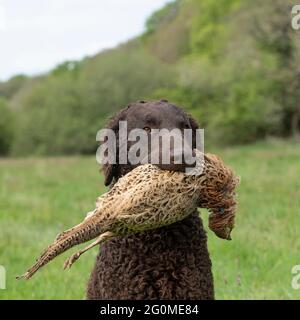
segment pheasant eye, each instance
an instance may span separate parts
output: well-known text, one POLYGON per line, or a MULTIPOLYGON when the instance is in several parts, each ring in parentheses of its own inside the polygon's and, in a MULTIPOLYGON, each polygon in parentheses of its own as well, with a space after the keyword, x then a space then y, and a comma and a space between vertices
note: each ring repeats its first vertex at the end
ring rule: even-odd
POLYGON ((143 128, 143 130, 145 130, 147 132, 151 132, 151 128, 146 126, 146 127, 143 128))

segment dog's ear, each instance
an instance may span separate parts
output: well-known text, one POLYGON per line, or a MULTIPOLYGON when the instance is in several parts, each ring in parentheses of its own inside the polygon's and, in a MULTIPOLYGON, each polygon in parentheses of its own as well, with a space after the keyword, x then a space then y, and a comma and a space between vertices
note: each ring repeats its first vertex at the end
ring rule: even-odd
MULTIPOLYGON (((115 115, 109 119, 108 123, 107 123, 105 128, 110 129, 114 131, 116 135, 116 159, 118 159, 119 150, 119 122, 122 121, 126 120, 126 118, 127 112, 130 106, 126 106, 128 107, 124 108, 115 115)), ((119 166, 118 164, 102 164, 102 171, 104 175, 104 182, 105 186, 107 186, 111 184, 114 178, 117 179, 118 176, 119 166)))
POLYGON ((199 129, 199 125, 197 121, 189 114, 187 115, 190 123, 190 125, 193 131, 193 148, 196 148, 196 130, 199 129))
POLYGON ((114 167, 117 165, 111 164, 104 164, 101 169, 104 174, 104 182, 105 186, 106 186, 110 185, 113 179, 116 174, 115 172, 116 168, 114 167))

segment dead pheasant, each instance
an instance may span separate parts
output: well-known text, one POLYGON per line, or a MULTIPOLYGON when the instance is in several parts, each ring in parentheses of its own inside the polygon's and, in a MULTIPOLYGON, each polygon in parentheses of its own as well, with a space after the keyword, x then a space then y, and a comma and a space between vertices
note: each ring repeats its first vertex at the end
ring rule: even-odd
POLYGON ((146 164, 136 168, 117 181, 111 190, 98 198, 96 204, 96 209, 88 214, 84 221, 78 225, 58 235, 53 244, 48 247, 32 267, 23 275, 16 279, 28 279, 43 266, 62 253, 74 246, 88 241, 98 237, 95 242, 74 254, 65 262, 64 268, 68 268, 85 252, 97 245, 115 236, 123 236, 143 231, 162 227, 184 219, 197 207, 207 208, 211 211, 209 226, 219 237, 230 240, 230 233, 234 225, 234 218, 236 209, 235 188, 239 180, 228 167, 226 167, 220 159, 210 154, 204 155, 196 150, 197 158, 197 165, 189 175, 181 172, 174 172, 162 170, 151 164, 146 164))

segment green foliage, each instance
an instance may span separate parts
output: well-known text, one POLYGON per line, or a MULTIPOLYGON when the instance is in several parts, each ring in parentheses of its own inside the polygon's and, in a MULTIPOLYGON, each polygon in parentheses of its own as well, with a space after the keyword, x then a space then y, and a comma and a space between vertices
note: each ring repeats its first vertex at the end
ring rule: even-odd
POLYGON ((142 37, 144 47, 153 55, 166 63, 173 64, 189 52, 189 33, 191 25, 191 17, 193 14, 193 7, 186 1, 176 1, 168 4, 162 9, 151 16, 148 21, 146 31, 142 37))
POLYGON ((300 117, 299 98, 300 87, 299 76, 299 56, 300 40, 289 28, 289 16, 284 14, 291 8, 286 4, 279 1, 267 1, 261 6, 258 0, 247 4, 239 0, 221 1, 191 1, 194 8, 190 30, 190 51, 176 63, 178 77, 177 82, 177 87, 170 90, 163 88, 156 92, 156 96, 163 95, 186 107, 199 121, 206 130, 206 141, 223 144, 246 143, 271 135, 299 134, 300 117))
POLYGON ((7 155, 10 149, 12 141, 13 135, 13 126, 14 126, 12 113, 8 106, 8 102, 4 99, 0 97, 0 156, 7 155))
POLYGON ((99 117, 108 115, 133 101, 142 99, 158 88, 166 86, 171 82, 172 74, 172 70, 158 61, 137 45, 133 49, 126 46, 121 47, 117 50, 108 51, 91 60, 86 66, 82 72, 80 79, 80 89, 83 93, 83 97, 86 109, 97 111, 99 117))
POLYGON ((168 24, 171 21, 177 16, 179 10, 180 4, 183 0, 174 0, 176 1, 172 1, 167 4, 161 9, 152 14, 147 20, 146 23, 146 35, 152 34, 153 33, 162 25, 168 24))
POLYGON ((73 74, 73 76, 77 76, 79 74, 82 67, 85 63, 87 60, 88 59, 84 59, 80 61, 75 61, 73 60, 64 62, 55 67, 51 72, 52 75, 54 75, 58 76, 66 74, 66 73, 73 74))
POLYGON ((0 97, 3 97, 8 99, 13 97, 13 95, 17 93, 24 85, 26 83, 27 77, 23 75, 19 75, 12 77, 12 78, 5 82, 0 82, 0 97))
POLYGON ((146 23, 146 30, 144 34, 112 50, 105 51, 95 56, 76 61, 66 61, 55 68, 47 75, 33 80, 18 76, 5 83, 0 83, 0 95, 10 99, 18 121, 18 128, 13 148, 14 154, 56 154, 89 153, 96 149, 95 134, 104 124, 106 118, 132 101, 150 98, 166 98, 182 106, 194 116, 206 130, 206 141, 216 144, 239 144, 248 143, 271 135, 286 136, 300 136, 300 35, 290 27, 291 1, 273 0, 247 2, 240 0, 183 0, 176 0, 169 3, 150 17, 146 23))
POLYGON ((193 54, 201 54, 199 55, 208 54, 212 59, 216 55, 221 56, 223 53, 224 45, 228 39, 233 35, 228 33, 228 20, 237 9, 242 1, 238 0, 220 0, 218 1, 210 0, 204 1, 193 1, 194 7, 194 12, 192 20, 193 21, 190 32, 191 52, 193 54))
POLYGON ((80 107, 80 98, 75 84, 72 77, 68 74, 60 77, 50 76, 39 82, 34 85, 24 94, 21 108, 18 113, 17 119, 18 127, 18 133, 13 150, 14 154, 43 154, 47 153, 52 154, 81 152, 85 152, 90 146, 85 139, 85 135, 81 134, 86 130, 85 124, 80 107))
POLYGON ((108 116, 129 102, 144 98, 157 88, 168 83, 172 73, 162 64, 138 47, 132 52, 125 46, 117 50, 107 51, 92 59, 86 61, 80 65, 69 62, 59 66, 48 76, 29 87, 27 91, 23 92, 19 102, 18 117, 18 134, 14 144, 13 153, 18 155, 23 154, 64 154, 93 153, 96 148, 96 132, 103 127, 108 116))

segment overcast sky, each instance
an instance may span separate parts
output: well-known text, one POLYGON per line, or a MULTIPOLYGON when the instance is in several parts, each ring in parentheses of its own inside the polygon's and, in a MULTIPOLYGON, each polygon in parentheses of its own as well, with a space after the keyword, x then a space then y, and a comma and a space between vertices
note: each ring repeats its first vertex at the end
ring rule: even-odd
POLYGON ((22 73, 31 75, 45 72, 64 60, 71 59, 79 59, 85 56, 94 54, 105 48, 110 48, 142 32, 146 18, 155 10, 163 6, 169 0, 0 0, 0 80, 5 80, 15 74, 22 73))

